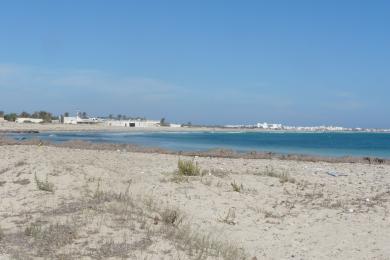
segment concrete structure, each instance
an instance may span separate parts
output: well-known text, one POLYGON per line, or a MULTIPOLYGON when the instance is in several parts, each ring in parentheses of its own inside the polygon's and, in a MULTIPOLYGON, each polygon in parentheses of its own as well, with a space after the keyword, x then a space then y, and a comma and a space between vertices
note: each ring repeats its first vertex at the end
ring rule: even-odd
POLYGON ((160 126, 160 121, 150 120, 108 120, 104 122, 106 123, 105 124, 109 126, 130 127, 156 127, 160 126))
POLYGON ((182 126, 179 124, 170 124, 169 126, 174 128, 178 128, 182 126))
POLYGON ((82 118, 78 116, 74 117, 64 117, 63 119, 63 123, 66 124, 93 124, 102 123, 103 121, 97 118, 82 118))
POLYGON ((43 121, 43 119, 33 118, 17 118, 15 122, 18 123, 42 123, 43 121))
POLYGON ((77 124, 77 117, 64 117, 63 119, 63 123, 66 124, 77 124))

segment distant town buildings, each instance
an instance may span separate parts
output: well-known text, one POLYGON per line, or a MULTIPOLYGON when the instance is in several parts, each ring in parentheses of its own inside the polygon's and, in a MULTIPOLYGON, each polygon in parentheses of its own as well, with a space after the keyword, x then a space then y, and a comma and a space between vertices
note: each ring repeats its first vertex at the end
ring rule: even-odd
MULTIPOLYGON (((266 130, 278 130, 291 131, 314 132, 318 132, 335 131, 333 132, 342 131, 371 131, 370 129, 356 128, 348 128, 336 126, 308 126, 310 127, 302 126, 285 126, 279 123, 269 123, 266 122, 262 123, 258 123, 254 125, 226 125, 223 127, 230 128, 247 128, 254 129, 254 128, 266 130)), ((385 130, 380 130, 376 129, 375 131, 388 132, 385 130)))
MULTIPOLYGON (((188 127, 192 127, 192 123, 184 124, 167 123, 163 117, 161 120, 148 120, 144 118, 129 118, 125 116, 118 115, 116 118, 113 116, 97 118, 98 117, 88 117, 85 112, 81 113, 77 112, 76 116, 71 116, 67 113, 63 116, 55 117, 50 113, 43 111, 35 112, 31 115, 25 112, 18 115, 14 113, 7 114, 1 113, 0 122, 3 125, 9 122, 38 124, 42 123, 61 124, 70 124, 74 125, 81 124, 98 124, 107 126, 118 127, 150 128, 155 127, 169 127, 173 128, 188 127)), ((280 123, 274 123, 262 122, 264 123, 249 124, 245 125, 243 124, 235 125, 213 126, 202 125, 197 127, 204 127, 242 129, 256 129, 268 131, 315 132, 345 132, 349 131, 360 132, 371 132, 390 133, 390 129, 362 128, 349 128, 337 126, 286 126, 280 123)))
POLYGON ((272 123, 270 124, 265 122, 263 123, 257 123, 257 128, 267 129, 278 130, 276 129, 281 129, 283 128, 282 124, 276 124, 272 123))

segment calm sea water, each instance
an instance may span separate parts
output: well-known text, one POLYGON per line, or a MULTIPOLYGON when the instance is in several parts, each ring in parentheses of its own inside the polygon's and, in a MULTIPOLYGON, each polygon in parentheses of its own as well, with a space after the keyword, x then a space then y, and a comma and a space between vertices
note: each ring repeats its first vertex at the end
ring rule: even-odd
POLYGON ((202 151, 217 148, 222 148, 233 149, 239 151, 267 151, 279 153, 287 153, 317 155, 330 156, 369 156, 386 158, 390 158, 390 134, 382 133, 302 133, 260 132, 166 132, 125 132, 62 132, 60 133, 18 134, 12 134, 12 137, 17 139, 24 138, 38 138, 55 142, 61 142, 71 140, 79 140, 97 142, 136 144, 144 146, 158 147, 181 151, 202 151))

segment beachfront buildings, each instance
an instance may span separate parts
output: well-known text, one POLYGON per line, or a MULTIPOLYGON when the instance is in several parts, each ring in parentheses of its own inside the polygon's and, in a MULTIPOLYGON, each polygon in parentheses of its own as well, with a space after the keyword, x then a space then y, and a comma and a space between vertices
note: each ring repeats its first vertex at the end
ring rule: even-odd
POLYGON ((66 124, 94 124, 101 123, 104 122, 100 119, 96 118, 82 118, 78 115, 75 117, 63 117, 63 123, 66 124))
MULTIPOLYGON (((81 117, 79 113, 74 117, 71 117, 67 116, 62 118, 62 123, 67 124, 71 124, 75 125, 80 124, 98 124, 115 127, 151 127, 158 127, 162 126, 160 121, 156 120, 138 119, 122 119, 100 118, 86 118, 81 117)), ((168 124, 165 126, 172 127, 181 127, 181 125, 177 124, 168 124)))
POLYGON ((152 120, 107 120, 103 122, 108 126, 128 127, 156 127, 160 126, 160 121, 152 120))

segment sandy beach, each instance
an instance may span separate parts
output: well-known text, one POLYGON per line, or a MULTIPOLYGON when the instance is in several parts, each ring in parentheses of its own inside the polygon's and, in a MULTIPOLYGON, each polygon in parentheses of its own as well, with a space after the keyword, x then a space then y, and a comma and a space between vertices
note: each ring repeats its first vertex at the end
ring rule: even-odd
POLYGON ((1 145, 0 150, 0 259, 207 259, 390 259, 390 221, 390 166, 353 163, 306 162, 289 160, 195 157, 187 157, 169 154, 139 153, 120 151, 81 149, 32 145, 1 145), (200 176, 182 176, 177 173, 179 159, 192 161, 201 168, 200 176))
MULTIPOLYGON (((126 127, 110 126, 103 124, 80 124, 76 125, 68 124, 33 124, 23 123, 25 124, 10 122, 0 122, 0 133, 3 132, 34 131, 43 132, 59 132, 82 131, 98 132, 100 131, 125 132, 150 131, 157 132, 161 131, 166 132, 176 132, 183 131, 187 132, 208 131, 232 131, 232 129, 223 128, 201 127, 144 127, 140 128, 130 127, 126 127)), ((261 131, 255 129, 249 131, 261 131)))

